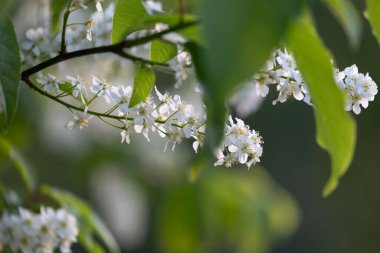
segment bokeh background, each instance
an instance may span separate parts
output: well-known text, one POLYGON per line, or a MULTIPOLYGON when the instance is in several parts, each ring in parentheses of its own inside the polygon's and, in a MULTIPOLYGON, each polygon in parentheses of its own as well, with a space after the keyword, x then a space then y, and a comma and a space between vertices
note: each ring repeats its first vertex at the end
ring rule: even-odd
MULTIPOLYGON (((380 183, 380 130, 380 102, 378 98, 356 118, 358 126, 358 138, 354 160, 348 172, 342 179, 339 187, 331 196, 325 199, 321 196, 323 185, 328 180, 330 163, 328 155, 318 147, 315 141, 315 128, 312 108, 296 101, 272 106, 273 93, 262 104, 258 111, 245 119, 246 123, 260 132, 264 139, 264 155, 260 166, 247 171, 245 167, 229 168, 211 168, 203 174, 197 184, 189 184, 185 177, 188 169, 195 156, 189 141, 179 145, 174 152, 169 151, 163 152, 164 142, 154 137, 149 144, 142 136, 132 135, 132 145, 120 144, 120 133, 94 120, 88 129, 69 131, 64 128, 65 123, 71 119, 71 112, 22 85, 17 118, 10 135, 12 142, 20 149, 34 169, 40 183, 52 185, 70 190, 88 201, 105 221, 119 242, 124 252, 169 252, 178 253, 187 252, 318 253, 335 253, 380 252, 380 246, 380 183)), ((373 79, 380 85, 380 48, 363 16, 364 31, 360 49, 352 50, 342 29, 326 8, 317 0, 312 5, 317 27, 324 41, 335 57, 335 61, 340 69, 356 64, 361 72, 369 72, 373 79)), ((121 63, 112 56, 106 56, 99 58, 84 58, 59 67, 89 77, 93 74, 104 75, 118 82, 130 83, 133 73, 129 75, 119 69, 128 68, 134 70, 129 63, 121 63)), ((44 24, 47 11, 43 6, 49 1, 20 0, 12 13, 20 40, 26 29, 44 24)), ((22 184, 6 157, 0 155, 0 172, 3 181, 12 188, 22 191, 22 184)), ((160 74, 158 86, 163 90, 172 90, 174 79, 170 76, 160 74)), ((191 87, 183 87, 177 92, 195 101, 191 87)), ((356 0, 355 4, 363 14, 365 5, 364 1, 356 0)))

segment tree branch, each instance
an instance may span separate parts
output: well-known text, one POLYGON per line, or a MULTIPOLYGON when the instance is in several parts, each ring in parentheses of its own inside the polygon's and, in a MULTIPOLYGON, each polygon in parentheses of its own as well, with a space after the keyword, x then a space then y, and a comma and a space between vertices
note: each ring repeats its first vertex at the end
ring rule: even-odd
POLYGON ((154 65, 162 65, 162 63, 153 62, 126 54, 123 50, 147 43, 155 39, 160 38, 165 35, 197 24, 198 20, 193 22, 183 23, 163 31, 149 35, 148 36, 132 40, 126 40, 116 44, 85 49, 60 54, 35 66, 32 67, 22 72, 21 75, 22 80, 26 80, 32 75, 44 69, 64 61, 71 59, 94 54, 109 53, 113 53, 126 58, 137 61, 148 63, 154 65))

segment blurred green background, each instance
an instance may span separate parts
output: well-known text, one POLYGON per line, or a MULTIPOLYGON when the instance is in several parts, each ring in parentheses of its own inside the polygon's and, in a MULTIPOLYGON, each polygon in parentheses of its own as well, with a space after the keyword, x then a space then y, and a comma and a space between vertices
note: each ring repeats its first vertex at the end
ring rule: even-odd
MULTIPOLYGON (((380 162, 379 99, 375 99, 356 119, 358 124, 358 141, 354 160, 348 172, 342 179, 339 187, 329 198, 323 199, 321 195, 322 188, 329 175, 329 157, 315 143, 315 129, 312 109, 302 103, 293 102, 272 106, 275 94, 265 100, 259 111, 244 121, 260 132, 265 141, 262 168, 256 167, 248 171, 242 167, 226 169, 214 168, 204 173, 198 183, 191 185, 186 182, 187 169, 194 156, 190 142, 183 143, 173 152, 163 152, 164 141, 154 138, 149 144, 140 136, 132 135, 132 145, 120 144, 120 133, 94 121, 85 131, 66 131, 64 123, 72 118, 70 112, 23 86, 16 121, 9 137, 33 166, 40 182, 68 189, 89 201, 109 226, 125 252, 166 252, 170 253, 195 252, 220 252, 329 253, 380 252, 380 218, 380 199, 379 194, 380 162)), ((364 31, 360 48, 355 51, 351 50, 344 32, 334 18, 319 1, 313 1, 313 9, 318 29, 326 44, 333 53, 339 69, 356 64, 361 72, 369 72, 373 79, 380 85, 380 49, 363 17, 364 31)), ((42 24, 33 15, 33 9, 25 16, 25 5, 34 6, 30 0, 21 2, 13 13, 20 37, 27 28, 42 24)), ((4 183, 21 191, 21 183, 6 157, 0 156, 0 172, 4 183)), ((101 70, 89 69, 85 59, 73 62, 76 71, 87 71, 101 75, 101 70)), ((160 76, 159 87, 163 90, 172 88, 173 79, 168 76, 160 76)), ((355 4, 363 13, 365 1, 355 0, 355 4)), ((111 64, 114 58, 109 57, 105 64, 111 64)), ((33 1, 37 4, 48 1, 33 1)), ((186 87, 179 92, 185 93, 186 87)))

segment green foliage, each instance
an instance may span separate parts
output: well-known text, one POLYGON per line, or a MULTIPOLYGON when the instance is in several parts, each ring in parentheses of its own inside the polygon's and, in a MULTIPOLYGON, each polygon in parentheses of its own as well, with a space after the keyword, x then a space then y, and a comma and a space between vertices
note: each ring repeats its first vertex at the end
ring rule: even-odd
POLYGON ((62 18, 62 13, 65 8, 71 1, 72 0, 51 0, 50 4, 51 18, 51 30, 52 32, 56 32, 58 31, 60 22, 62 18))
POLYGON ((73 210, 77 217, 80 224, 79 237, 80 243, 90 252, 105 252, 102 248, 94 238, 93 235, 96 235, 106 246, 110 253, 119 253, 120 249, 112 235, 107 228, 103 223, 98 216, 91 208, 88 204, 74 195, 72 193, 45 185, 41 189, 42 193, 48 196, 61 205, 73 210))
POLYGON ((360 16, 354 5, 352 4, 351 0, 323 0, 326 5, 328 6, 331 11, 336 17, 341 24, 347 35, 350 41, 351 47, 356 48, 359 46, 362 32, 362 26, 360 16))
POLYGON ((11 124, 14 118, 16 111, 19 91, 20 73, 20 60, 19 49, 15 31, 12 22, 9 18, 7 18, 0 23, 0 84, 0 106, 2 110, 3 115, 3 119, 2 126, 3 130, 7 131, 11 124))
POLYGON ((136 31, 145 29, 147 26, 145 21, 148 15, 141 1, 139 0, 118 0, 117 2, 113 20, 112 36, 111 40, 113 44, 124 40, 127 36, 136 31))
POLYGON ((380 44, 380 1, 376 0, 367 0, 367 8, 365 14, 366 17, 369 21, 370 22, 373 34, 374 34, 380 44))
POLYGON ((345 102, 343 93, 339 90, 333 77, 333 72, 330 60, 331 56, 318 35, 309 19, 305 19, 294 22, 289 32, 287 40, 288 45, 294 54, 299 68, 309 88, 314 106, 317 129, 317 143, 330 154, 332 163, 332 169, 330 178, 323 191, 323 195, 327 196, 333 192, 338 185, 339 179, 347 170, 351 162, 354 153, 356 137, 356 125, 354 121, 348 113, 344 111, 344 106, 345 102))
MULTIPOLYGON (((285 32, 290 21, 298 15, 303 4, 302 0, 285 1, 279 0, 269 1, 265 0, 251 1, 240 0, 236 1, 222 0, 209 0, 204 2, 201 10, 206 48, 192 44, 188 45, 194 61, 198 75, 205 87, 205 103, 207 107, 207 122, 206 149, 203 149, 200 159, 207 161, 206 157, 211 155, 214 148, 219 144, 224 132, 225 114, 225 100, 235 89, 239 85, 260 69, 268 58, 273 48, 277 46, 285 32)), ((192 168, 192 173, 195 178, 202 166, 201 161, 192 168)))
POLYGON ((164 63, 168 61, 177 55, 177 46, 174 44, 170 42, 159 39, 157 39, 152 41, 151 45, 151 49, 150 56, 151 61, 157 62, 164 63))
POLYGON ((0 23, 2 23, 4 19, 7 19, 9 11, 16 1, 14 0, 3 0, 1 1, 0 16, 0 23))
POLYGON ((275 242, 290 237, 297 229, 299 222, 299 212, 294 200, 283 190, 275 184, 263 169, 256 167, 254 172, 249 175, 242 171, 234 171, 219 168, 205 173, 205 174, 195 187, 184 184, 168 187, 158 211, 157 230, 158 241, 162 252, 173 253, 200 252, 219 252, 226 249, 231 249, 231 252, 244 253, 268 253, 275 242))
POLYGON ((30 167, 24 158, 21 154, 4 136, 0 135, 0 153, 4 153, 5 155, 9 157, 13 164, 22 178, 28 191, 32 193, 35 189, 35 181, 36 181, 33 175, 32 171, 30 167))
POLYGON ((146 98, 150 93, 155 83, 155 78, 156 80, 155 74, 152 69, 149 68, 144 65, 142 65, 137 72, 135 77, 132 95, 130 100, 129 107, 132 107, 137 105, 145 100, 146 98))

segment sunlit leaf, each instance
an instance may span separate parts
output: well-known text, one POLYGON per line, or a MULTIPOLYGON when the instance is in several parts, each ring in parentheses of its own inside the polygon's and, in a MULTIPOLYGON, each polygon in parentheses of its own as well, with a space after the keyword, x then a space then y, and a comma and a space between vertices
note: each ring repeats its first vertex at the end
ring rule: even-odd
POLYGON ((374 34, 380 44, 380 1, 376 0, 367 0, 367 8, 365 12, 365 15, 366 17, 369 21, 370 22, 373 34, 374 34))
POLYGON ((83 229, 80 228, 79 233, 79 239, 83 240, 83 245, 91 252, 102 252, 99 246, 94 240, 90 234, 94 234, 95 235, 104 242, 110 252, 115 253, 119 253, 120 251, 119 247, 116 241, 113 236, 97 215, 91 208, 88 204, 73 194, 69 192, 59 189, 44 185, 41 189, 42 193, 50 197, 61 205, 66 206, 74 210, 80 222, 82 222, 83 229))
POLYGON ((357 48, 360 42, 362 31, 362 26, 360 16, 357 10, 350 0, 323 0, 326 5, 328 6, 331 11, 336 17, 341 24, 343 28, 348 36, 350 43, 353 48, 357 48))
POLYGON ((168 61, 177 55, 177 46, 173 43, 158 39, 152 41, 151 46, 151 50, 150 55, 151 61, 157 62, 164 63, 168 61))
POLYGON ((345 100, 343 93, 339 90, 333 77, 333 69, 330 61, 331 56, 315 30, 310 19, 305 18, 294 23, 289 31, 287 41, 288 45, 294 54, 299 68, 309 88, 314 106, 317 129, 317 143, 330 154, 332 166, 330 178, 323 191, 323 195, 327 196, 333 192, 336 188, 342 175, 346 172, 351 162, 354 153, 356 138, 356 126, 355 122, 349 114, 344 111, 345 100))
POLYGON ((124 40, 130 34, 136 31, 145 29, 147 26, 145 21, 148 15, 141 1, 142 0, 117 0, 113 21, 112 37, 111 40, 113 44, 124 40))
POLYGON ((0 152, 3 153, 10 158, 15 168, 18 172, 22 178, 25 184, 27 189, 31 192, 35 190, 35 179, 33 175, 32 171, 30 167, 24 158, 21 154, 4 136, 0 135, 0 152))
POLYGON ((0 110, 3 114, 3 119, 2 126, 5 131, 9 128, 14 118, 17 108, 17 104, 19 91, 20 73, 20 60, 19 49, 17 40, 14 28, 12 22, 9 18, 5 18, 0 24, 0 83, 1 89, 0 96, 1 106, 0 110))
POLYGON ((150 93, 155 83, 155 73, 149 68, 143 65, 142 65, 137 72, 134 81, 132 96, 129 104, 129 108, 135 106, 140 103, 143 102, 150 93))

